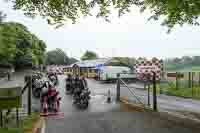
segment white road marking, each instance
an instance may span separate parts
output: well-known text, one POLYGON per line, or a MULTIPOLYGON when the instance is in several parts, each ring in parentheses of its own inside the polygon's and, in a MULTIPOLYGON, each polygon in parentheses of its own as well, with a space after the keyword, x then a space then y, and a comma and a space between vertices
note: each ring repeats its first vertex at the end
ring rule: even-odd
POLYGON ((45 133, 46 125, 45 121, 43 122, 43 126, 41 132, 41 133, 45 133))

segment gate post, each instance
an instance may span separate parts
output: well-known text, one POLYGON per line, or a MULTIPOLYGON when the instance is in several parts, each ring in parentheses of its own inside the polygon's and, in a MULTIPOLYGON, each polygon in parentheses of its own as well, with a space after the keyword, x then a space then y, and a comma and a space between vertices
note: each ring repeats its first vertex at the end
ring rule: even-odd
POLYGON ((151 103, 150 105, 150 83, 148 83, 148 105, 150 108, 151 103))
POLYGON ((157 93, 156 90, 157 92, 156 85, 156 74, 157 73, 153 72, 153 110, 156 111, 157 111, 157 93))
POLYGON ((192 79, 191 83, 192 93, 192 99, 194 96, 194 88, 193 90, 194 84, 194 72, 192 72, 191 81, 192 79))
POLYGON ((187 73, 189 74, 188 77, 188 87, 191 88, 191 72, 187 73))
POLYGON ((200 85, 200 71, 199 73, 199 87, 200 85))
POLYGON ((29 82, 28 87, 28 115, 31 115, 32 109, 31 111, 32 101, 31 102, 32 94, 31 95, 32 88, 32 77, 30 76, 26 77, 28 78, 28 84, 29 82))
POLYGON ((179 74, 180 73, 176 72, 176 88, 178 91, 179 87, 179 74))
POLYGON ((1 124, 0 122, 0 127, 3 127, 3 112, 4 111, 0 110, 0 120, 1 124))
POLYGON ((117 74, 117 90, 116 101, 119 102, 120 100, 120 74, 117 74))

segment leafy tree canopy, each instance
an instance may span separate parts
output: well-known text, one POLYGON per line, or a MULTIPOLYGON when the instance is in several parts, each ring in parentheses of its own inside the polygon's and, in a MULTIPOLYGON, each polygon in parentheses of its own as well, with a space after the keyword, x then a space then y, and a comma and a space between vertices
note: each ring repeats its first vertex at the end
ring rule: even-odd
POLYGON ((8 0, 14 2, 14 9, 18 10, 20 9, 24 11, 25 15, 32 17, 37 16, 35 15, 40 15, 46 18, 49 24, 57 24, 58 27, 62 25, 64 21, 71 20, 74 24, 78 18, 82 16, 87 16, 92 14, 91 11, 94 8, 98 8, 99 12, 95 15, 98 17, 104 17, 108 22, 109 15, 111 12, 112 7, 119 12, 119 17, 126 13, 131 11, 132 6, 138 6, 142 12, 148 9, 152 12, 152 17, 151 15, 149 19, 159 20, 161 17, 163 21, 162 24, 168 27, 169 31, 176 25, 190 24, 195 25, 199 25, 200 5, 200 0, 8 0))
POLYGON ((0 63, 7 64, 11 64, 16 67, 20 67, 30 65, 28 66, 43 64, 44 60, 44 53, 46 49, 46 44, 31 33, 28 30, 25 26, 19 23, 11 22, 2 22, 0 25, 0 63))
POLYGON ((0 23, 4 22, 3 21, 6 17, 6 16, 1 10, 0 13, 0 23))
POLYGON ((126 66, 132 69, 133 69, 134 66, 136 62, 136 59, 135 58, 125 57, 114 57, 113 60, 116 60, 116 63, 111 62, 111 65, 119 65, 126 66))
POLYGON ((76 59, 72 57, 73 58, 69 58, 69 63, 67 64, 72 64, 77 62, 80 61, 76 59))
POLYGON ((81 60, 88 60, 97 59, 98 57, 98 55, 94 52, 90 51, 86 51, 82 57, 81 56, 81 60))
POLYGON ((180 58, 178 58, 178 57, 165 60, 165 65, 167 66, 165 66, 167 70, 174 70, 188 68, 192 69, 192 67, 199 67, 200 65, 200 56, 194 56, 192 57, 188 56, 184 56, 180 58))
POLYGON ((50 51, 49 50, 46 54, 46 63, 49 65, 55 65, 53 64, 57 65, 61 65, 68 64, 68 61, 69 59, 65 52, 58 48, 57 49, 50 51))
POLYGON ((49 65, 69 65, 74 63, 78 61, 77 59, 68 57, 65 52, 61 49, 57 48, 57 49, 49 51, 46 53, 46 64, 49 65))

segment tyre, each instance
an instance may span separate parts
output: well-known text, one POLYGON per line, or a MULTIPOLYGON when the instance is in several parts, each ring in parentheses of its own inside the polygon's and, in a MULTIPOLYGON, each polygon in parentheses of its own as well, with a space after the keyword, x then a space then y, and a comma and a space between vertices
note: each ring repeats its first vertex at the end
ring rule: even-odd
POLYGON ((35 90, 34 92, 33 90, 33 96, 36 98, 40 98, 40 91, 39 90, 35 90))

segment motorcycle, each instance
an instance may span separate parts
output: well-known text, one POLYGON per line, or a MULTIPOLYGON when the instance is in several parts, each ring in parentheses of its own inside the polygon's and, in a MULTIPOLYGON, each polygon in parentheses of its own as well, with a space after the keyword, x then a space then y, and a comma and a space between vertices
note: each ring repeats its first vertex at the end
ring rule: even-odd
POLYGON ((36 98, 40 98, 40 95, 42 90, 46 83, 47 82, 45 82, 41 80, 36 79, 34 83, 33 81, 32 90, 33 96, 36 98))
POLYGON ((90 94, 91 93, 88 88, 81 91, 80 88, 76 88, 75 91, 74 95, 73 96, 73 104, 77 105, 77 107, 82 108, 87 108, 89 105, 89 100, 91 99, 90 94))
POLYGON ((72 87, 74 87, 72 83, 72 79, 68 79, 67 77, 66 82, 66 87, 65 85, 66 94, 73 94, 73 92, 74 88, 72 87))
POLYGON ((58 85, 58 79, 57 75, 51 74, 49 76, 48 74, 48 79, 53 82, 54 86, 58 85))
POLYGON ((40 99, 41 105, 41 112, 44 113, 48 113, 49 111, 51 112, 55 112, 55 113, 59 111, 60 105, 61 97, 57 96, 59 95, 59 92, 55 90, 50 89, 49 88, 48 93, 41 97, 41 101, 40 99))

